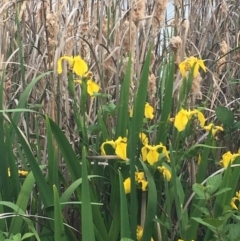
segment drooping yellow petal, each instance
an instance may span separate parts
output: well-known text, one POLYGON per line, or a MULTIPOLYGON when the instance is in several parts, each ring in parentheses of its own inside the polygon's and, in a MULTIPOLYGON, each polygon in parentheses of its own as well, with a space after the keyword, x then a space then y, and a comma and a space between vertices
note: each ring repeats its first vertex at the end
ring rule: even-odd
MULTIPOLYGON (((143 234, 143 228, 139 225, 137 226, 136 235, 137 241, 141 241, 143 234)), ((154 241, 152 237, 150 241, 154 241)))
POLYGON ((237 197, 233 197, 231 200, 230 204, 233 209, 238 210, 238 207, 236 206, 235 201, 239 199, 237 197))
POLYGON ((214 129, 212 129, 212 133, 213 137, 215 136, 217 132, 222 131, 224 131, 223 127, 219 126, 214 126, 214 129))
POLYGON ((191 56, 192 57, 187 58, 179 64, 180 74, 181 72, 182 77, 185 77, 187 73, 188 73, 190 69, 194 67, 193 72, 193 77, 196 77, 199 71, 200 66, 206 73, 206 68, 204 64, 203 60, 199 59, 195 57, 191 56))
POLYGON ((142 156, 143 161, 146 161, 147 160, 147 156, 148 150, 147 145, 145 146, 143 146, 141 150, 142 156))
POLYGON ((240 156, 240 154, 239 153, 235 154, 233 154, 229 151, 227 152, 222 155, 222 159, 219 163, 223 168, 227 168, 229 164, 233 162, 235 159, 236 158, 240 156))
POLYGON ((110 141, 103 142, 100 148, 101 152, 101 155, 106 155, 106 153, 104 147, 107 143, 108 144, 111 145, 115 150, 115 142, 112 140, 110 141))
POLYGON ((156 151, 158 150, 150 149, 147 155, 147 160, 150 165, 154 165, 154 163, 158 161, 159 157, 159 153, 156 151))
POLYGON ((74 59, 73 70, 77 75, 81 77, 85 75, 84 74, 88 71, 88 67, 86 62, 79 56, 75 56, 74 59))
POLYGON ((145 117, 149 119, 153 119, 154 117, 153 112, 154 110, 152 106, 148 103, 145 104, 145 109, 144 113, 145 117))
POLYGON ((148 142, 148 138, 145 133, 141 132, 139 133, 139 137, 143 145, 147 145, 149 141, 148 142))
POLYGON ((189 112, 183 109, 181 109, 178 113, 175 118, 174 125, 178 130, 180 132, 184 130, 185 130, 185 129, 190 117, 189 112))
POLYGON ((144 180, 142 180, 138 183, 141 183, 142 191, 147 191, 148 181, 144 180))
POLYGON ((124 160, 128 160, 127 155, 127 138, 117 137, 119 138, 115 141, 115 145, 116 147, 115 152, 117 156, 124 160))
POLYGON ((126 178, 123 184, 124 184, 124 189, 126 194, 130 193, 131 191, 131 180, 129 176, 127 179, 126 178))
POLYGON ((98 93, 98 92, 100 88, 100 86, 96 83, 91 80, 88 80, 87 83, 87 91, 90 96, 93 96, 94 93, 98 93))
POLYGON ((196 109, 197 116, 200 123, 200 125, 203 129, 206 120, 203 114, 201 113, 203 112, 201 112, 197 110, 196 109))
POLYGON ((157 168, 163 175, 164 178, 168 181, 172 180, 171 179, 171 175, 172 176, 170 171, 169 170, 169 169, 164 166, 161 166, 157 168))
POLYGON ((74 63, 74 58, 69 56, 64 56, 60 58, 57 63, 57 73, 60 74, 62 73, 62 62, 63 60, 67 60, 69 63, 70 68, 72 68, 74 63))
POLYGON ((213 126, 214 126, 213 123, 209 123, 211 124, 204 126, 204 129, 208 132, 210 132, 213 126))
POLYGON ((26 176, 28 175, 28 171, 20 170, 18 170, 18 174, 21 176, 27 177, 26 176))
POLYGON ((240 202, 240 190, 236 192, 236 196, 240 202))
POLYGON ((203 61, 204 60, 199 59, 198 62, 199 66, 203 69, 204 72, 206 72, 206 67, 203 61))
POLYGON ((167 150, 165 146, 161 145, 163 144, 161 142, 160 145, 162 149, 162 153, 167 157, 167 161, 170 162, 170 158, 167 150))

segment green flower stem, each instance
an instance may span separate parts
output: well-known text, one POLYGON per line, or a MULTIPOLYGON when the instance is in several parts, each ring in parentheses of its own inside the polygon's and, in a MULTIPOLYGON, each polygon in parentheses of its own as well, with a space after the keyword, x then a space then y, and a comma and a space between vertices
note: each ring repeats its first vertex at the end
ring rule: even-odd
POLYGON ((75 97, 75 86, 72 72, 70 72, 68 78, 68 87, 71 98, 72 96, 73 102, 74 118, 76 122, 78 129, 80 133, 80 138, 83 139, 79 142, 84 144, 81 145, 81 149, 83 146, 87 146, 88 144, 87 134, 85 126, 85 115, 86 105, 87 97, 86 99, 87 93, 88 92, 84 92, 84 91, 86 87, 86 83, 84 80, 81 86, 85 86, 83 87, 81 87, 81 91, 80 110, 80 115, 78 114, 79 112, 79 108, 77 104, 77 101, 75 97))

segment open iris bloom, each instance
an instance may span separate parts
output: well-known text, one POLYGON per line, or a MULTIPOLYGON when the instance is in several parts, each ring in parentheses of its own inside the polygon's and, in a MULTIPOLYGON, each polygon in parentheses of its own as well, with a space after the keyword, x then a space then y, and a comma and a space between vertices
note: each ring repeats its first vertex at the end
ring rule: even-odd
POLYGON ((229 164, 231 164, 236 158, 240 156, 240 154, 239 153, 233 154, 229 151, 227 152, 226 153, 222 155, 222 159, 219 163, 223 168, 227 168, 229 164))
POLYGON ((181 109, 177 114, 175 118, 174 125, 178 130, 180 132, 184 130, 185 130, 186 126, 191 118, 192 118, 192 116, 196 115, 200 123, 200 126, 203 127, 204 127, 205 119, 204 115, 199 111, 196 109, 195 109, 192 111, 188 111, 184 109, 181 109))
POLYGON ((62 61, 65 60, 69 63, 69 69, 70 69, 77 75, 83 79, 79 80, 80 79, 74 80, 75 83, 79 83, 82 84, 82 81, 86 80, 87 82, 87 91, 90 96, 93 96, 95 92, 97 94, 100 88, 98 84, 94 82, 91 78, 92 77, 92 73, 89 71, 88 73, 88 66, 86 62, 79 56, 72 57, 68 56, 62 56, 58 61, 57 66, 58 64, 57 70, 58 74, 61 74, 62 72, 62 61))
MULTIPOLYGON (((148 183, 146 179, 145 180, 145 176, 144 172, 135 172, 135 180, 139 185, 140 183, 142 191, 146 191, 147 189, 148 183)), ((124 189, 126 194, 130 193, 131 191, 131 180, 129 176, 128 178, 126 178, 123 184, 124 184, 124 189)))
POLYGON ((122 138, 123 137, 117 137, 119 138, 115 141, 111 140, 112 141, 107 141, 103 143, 102 142, 101 149, 101 155, 106 155, 105 149, 104 148, 106 144, 107 146, 107 144, 112 146, 115 150, 116 155, 121 159, 124 160, 128 160, 127 155, 127 139, 126 137, 122 138))
POLYGON ((141 150, 142 156, 143 161, 149 161, 147 162, 151 165, 155 165, 153 164, 158 161, 160 155, 158 151, 160 149, 162 149, 162 152, 166 157, 169 162, 170 160, 167 149, 166 148, 161 142, 159 145, 153 145, 155 146, 147 145, 149 144, 143 146, 141 150))
POLYGON ((64 60, 68 61, 69 65, 69 68, 73 70, 73 72, 77 74, 78 76, 83 77, 85 73, 86 74, 88 70, 88 66, 86 62, 79 56, 72 57, 68 56, 62 56, 58 61, 57 66, 57 70, 58 74, 61 74, 62 72, 62 61, 64 60))
POLYGON ((182 77, 186 77, 186 76, 190 69, 194 67, 193 72, 193 77, 196 77, 199 71, 199 68, 202 68, 206 73, 206 68, 204 64, 203 60, 199 59, 195 57, 191 56, 179 64, 179 67, 182 77))

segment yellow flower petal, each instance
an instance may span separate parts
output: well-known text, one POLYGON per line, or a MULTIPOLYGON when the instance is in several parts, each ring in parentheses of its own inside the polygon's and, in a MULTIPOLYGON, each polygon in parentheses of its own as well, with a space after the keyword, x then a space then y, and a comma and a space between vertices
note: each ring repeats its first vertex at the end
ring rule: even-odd
POLYGON ((189 112, 183 109, 181 109, 178 113, 175 118, 174 125, 178 130, 180 132, 184 130, 185 130, 185 129, 190 117, 189 112))
POLYGON ((118 137, 118 138, 115 142, 115 147, 116 145, 115 151, 116 155, 122 159, 124 160, 128 160, 127 157, 127 138, 118 137))
POLYGON ((237 197, 233 197, 231 200, 230 204, 233 209, 238 210, 238 207, 236 206, 235 201, 239 199, 237 197))
POLYGON ((171 179, 171 173, 168 168, 164 167, 166 166, 163 166, 156 168, 162 173, 164 178, 168 181, 172 180, 171 179))
POLYGON ((145 180, 145 173, 143 172, 135 172, 135 179, 138 183, 139 182, 143 180, 145 180))
MULTIPOLYGON (((143 228, 139 225, 137 226, 136 235, 137 241, 141 241, 143 234, 143 228)), ((152 237, 150 241, 154 241, 152 237)))
POLYGON ((226 153, 222 155, 222 159, 219 163, 223 168, 227 168, 229 164, 233 162, 234 161, 236 157, 240 156, 240 154, 233 154, 229 151, 227 152, 226 153))
POLYGON ((124 189, 126 194, 130 193, 131 191, 131 180, 129 176, 127 179, 126 178, 123 184, 124 184, 124 189))
POLYGON ((69 63, 71 69, 73 66, 74 61, 73 57, 68 56, 64 56, 62 57, 58 60, 57 67, 57 73, 60 74, 62 73, 62 62, 63 60, 67 60, 69 63))
POLYGON ((148 150, 147 145, 145 146, 143 146, 141 150, 142 156, 143 161, 146 161, 147 160, 147 156, 148 150))
POLYGON ((203 127, 204 127, 205 122, 206 120, 204 116, 200 111, 196 110, 197 116, 200 123, 200 126, 203 127))
POLYGON ((145 109, 144 113, 145 117, 149 119, 153 119, 154 117, 153 112, 154 110, 152 106, 148 103, 145 104, 145 109))
POLYGON ((149 181, 143 180, 140 182, 142 187, 142 191, 147 191, 148 182, 149 181))
POLYGON ((85 75, 84 74, 88 71, 88 67, 86 62, 79 56, 75 56, 77 57, 74 57, 74 61, 73 70, 75 73, 81 77, 85 75))
POLYGON ((240 190, 236 192, 236 196, 240 202, 240 190))
POLYGON ((91 80, 88 80, 87 83, 87 91, 90 96, 93 96, 94 93, 98 93, 98 92, 100 88, 100 86, 96 83, 91 80))
POLYGON ((154 165, 154 163, 158 161, 159 157, 159 153, 156 151, 158 150, 150 149, 147 155, 147 160, 150 165, 154 165))
POLYGON ((179 64, 180 74, 181 72, 182 77, 185 77, 187 72, 192 68, 194 67, 193 73, 193 77, 196 77, 199 71, 200 66, 206 73, 206 68, 204 64, 203 60, 199 59, 195 57, 191 56, 192 57, 187 58, 179 64))
POLYGON ((143 145, 147 145, 149 141, 148 142, 148 138, 145 133, 141 132, 139 133, 139 137, 143 145))
POLYGON ((108 144, 111 145, 115 150, 115 142, 112 140, 110 141, 103 142, 100 148, 101 152, 101 155, 106 155, 106 153, 104 147, 107 143, 108 144))
POLYGON ((18 170, 18 174, 25 177, 28 175, 28 171, 20 170, 18 170))

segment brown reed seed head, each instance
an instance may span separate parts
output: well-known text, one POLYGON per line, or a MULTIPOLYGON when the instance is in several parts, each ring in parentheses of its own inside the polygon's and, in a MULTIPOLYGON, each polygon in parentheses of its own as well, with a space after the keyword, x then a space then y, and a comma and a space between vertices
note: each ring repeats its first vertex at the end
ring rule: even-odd
POLYGON ((56 13, 50 12, 52 13, 47 14, 46 17, 46 25, 48 33, 48 43, 50 48, 53 48, 57 43, 57 37, 59 30, 58 18, 56 13))
POLYGON ((47 1, 42 1, 38 4, 36 13, 37 17, 37 24, 40 28, 41 24, 44 22, 43 18, 44 20, 44 15, 50 12, 49 7, 49 2, 47 1))
POLYGON ((202 99, 201 85, 202 79, 202 78, 199 72, 198 72, 196 76, 197 77, 194 77, 192 84, 191 91, 193 98, 195 104, 195 100, 198 99, 202 99))
POLYGON ((73 24, 69 24, 67 27, 67 31, 65 37, 65 43, 64 50, 64 54, 67 55, 71 56, 72 54, 73 49, 74 45, 74 26, 73 24))
POLYGON ((128 20, 124 20, 126 21, 123 24, 123 28, 122 32, 124 36, 122 44, 122 46, 124 53, 129 53, 130 51, 134 52, 133 50, 135 41, 136 29, 136 27, 134 23, 132 21, 131 24, 128 20))
POLYGON ((169 44, 169 45, 172 50, 174 54, 175 62, 175 64, 179 64, 181 60, 180 59, 180 53, 182 45, 182 40, 180 36, 174 36, 170 39, 169 44))
POLYGON ((219 57, 220 57, 222 58, 220 58, 217 62, 217 73, 220 74, 221 74, 225 66, 226 60, 226 56, 223 55, 225 55, 228 51, 228 46, 225 40, 221 40, 223 41, 220 44, 220 53, 219 57), (223 56, 224 57, 222 57, 220 56, 223 56))
POLYGON ((156 78, 154 74, 153 73, 149 76, 148 81, 148 88, 149 102, 153 107, 154 105, 154 101, 157 89, 156 84, 156 78))
POLYGON ((161 27, 162 22, 163 22, 165 17, 165 13, 167 6, 168 1, 166 0, 155 0, 155 7, 153 15, 153 34, 156 34, 158 32, 158 28, 161 27))
POLYGON ((133 20, 136 25, 140 20, 144 18, 145 14, 145 0, 135 0, 133 3, 133 20))
POLYGON ((223 41, 220 43, 220 48, 221 52, 223 55, 227 53, 228 51, 228 46, 225 40, 221 40, 223 41))
POLYGON ((228 11, 228 7, 226 2, 227 1, 223 0, 220 6, 221 13, 224 15, 227 15, 228 11))

